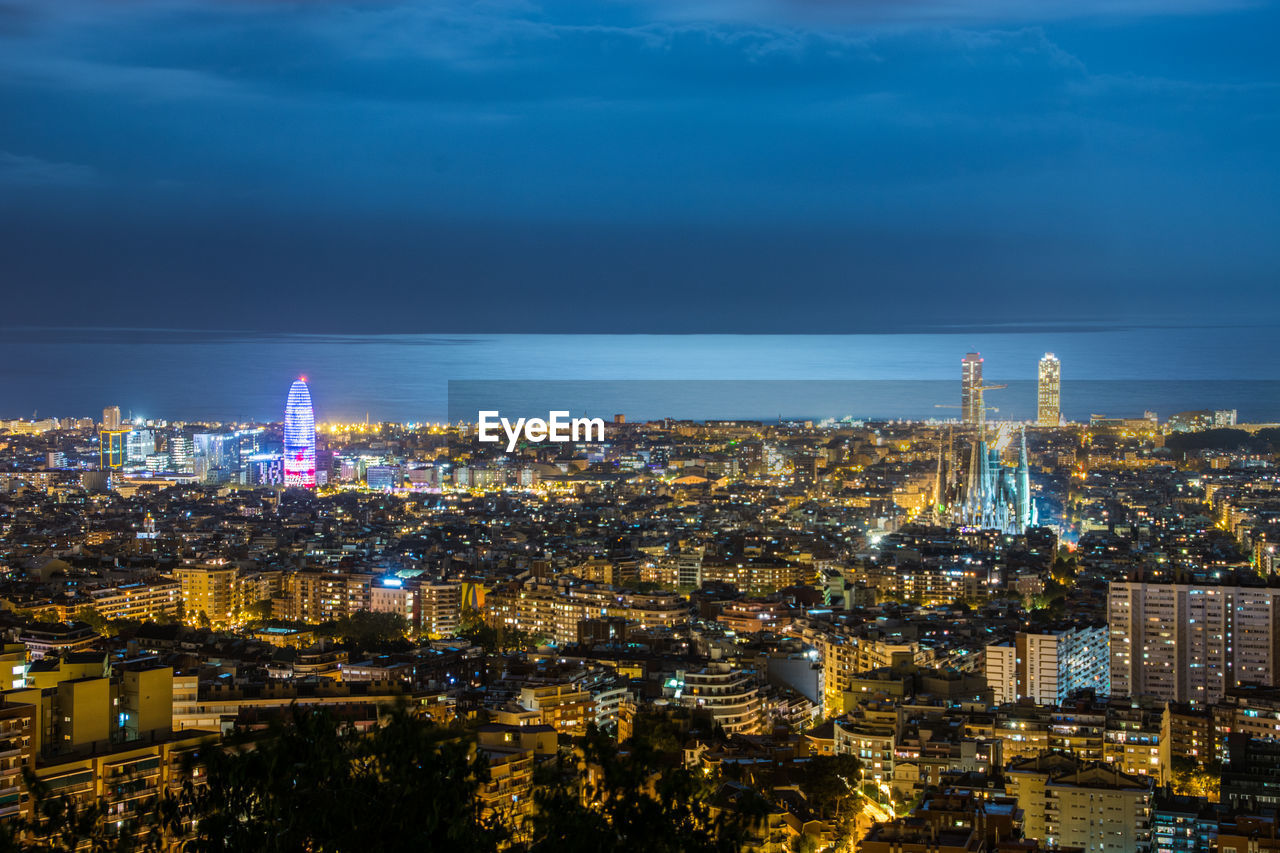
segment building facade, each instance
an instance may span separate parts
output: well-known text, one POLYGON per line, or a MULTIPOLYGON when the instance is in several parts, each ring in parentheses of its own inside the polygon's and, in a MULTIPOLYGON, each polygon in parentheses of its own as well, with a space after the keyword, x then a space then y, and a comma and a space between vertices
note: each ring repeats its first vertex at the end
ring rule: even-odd
POLYGON ((983 392, 983 360, 979 353, 973 352, 966 354, 962 360, 962 420, 965 425, 978 426, 985 424, 985 408, 983 392))
POLYGON ((1039 361, 1038 375, 1037 422, 1039 426, 1057 427, 1061 421, 1060 396, 1060 375, 1061 369, 1060 360, 1052 353, 1046 353, 1039 361))
POLYGON ((1274 686, 1280 641, 1276 626, 1280 605, 1280 590, 1261 587, 1132 582, 1113 582, 1110 586, 1108 609, 1112 696, 1147 696, 1166 701, 1205 705, 1220 701, 1228 689, 1245 682, 1274 686))
POLYGON ((315 488, 317 483, 316 474, 316 439, 314 413, 308 386, 304 379, 298 379, 291 387, 287 399, 284 423, 284 479, 286 487, 315 488))
POLYGON ((1060 705, 1075 691, 1091 689, 1098 695, 1110 695, 1109 633, 1107 627, 1101 626, 1074 628, 1054 633, 1036 634, 1020 632, 1016 634, 1013 644, 991 645, 986 648, 986 672, 988 685, 993 693, 993 701, 999 704, 1029 697, 1040 705, 1060 705))

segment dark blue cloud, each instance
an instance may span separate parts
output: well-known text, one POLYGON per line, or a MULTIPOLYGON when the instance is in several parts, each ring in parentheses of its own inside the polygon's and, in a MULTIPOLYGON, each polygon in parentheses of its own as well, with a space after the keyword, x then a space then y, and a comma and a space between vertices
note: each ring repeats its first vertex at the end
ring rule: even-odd
MULTIPOLYGON (((1184 317, 1280 314, 1271 286, 1280 268, 1278 61, 1264 38, 1280 21, 1274 6, 1181 0, 1025 4, 1003 1, 818 2, 269 2, 194 0, 4 2, 0 13, 0 244, 21 287, 20 312, 40 311, 40 295, 59 294, 75 322, 137 323, 137 303, 86 303, 104 281, 149 294, 158 325, 255 325, 255 315, 232 307, 286 278, 309 282, 329 305, 356 297, 416 308, 370 324, 449 316, 469 329, 521 328, 532 319, 556 328, 685 329, 850 328, 912 320, 1030 322, 1065 311, 1184 317), (216 306, 180 295, 198 286, 226 294, 216 306), (479 312, 471 300, 485 287, 503 295, 479 312)), ((302 322, 319 327, 352 320, 318 306, 302 322)))

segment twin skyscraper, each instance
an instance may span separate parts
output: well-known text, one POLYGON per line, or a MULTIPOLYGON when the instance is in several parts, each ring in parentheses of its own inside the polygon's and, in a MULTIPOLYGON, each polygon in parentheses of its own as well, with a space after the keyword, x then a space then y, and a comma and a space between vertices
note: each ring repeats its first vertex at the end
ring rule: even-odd
MULTIPOLYGON (((985 391, 1004 389, 1006 385, 985 385, 983 379, 983 358, 978 352, 969 352, 962 358, 962 421, 965 425, 982 427, 986 422, 989 408, 985 402, 985 391)), ((1060 360, 1052 353, 1047 353, 1039 360, 1037 391, 1037 424, 1041 426, 1057 426, 1061 424, 1060 387, 1061 367, 1060 360)))

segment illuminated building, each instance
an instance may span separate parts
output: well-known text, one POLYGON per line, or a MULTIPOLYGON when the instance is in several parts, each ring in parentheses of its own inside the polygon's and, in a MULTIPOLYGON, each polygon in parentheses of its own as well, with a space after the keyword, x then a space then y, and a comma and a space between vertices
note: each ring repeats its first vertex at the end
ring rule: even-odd
POLYGON ((964 424, 974 426, 982 425, 985 421, 985 408, 983 394, 983 360, 978 352, 966 353, 962 361, 962 420, 964 424))
POLYGON ((9 690, 25 686, 27 669, 28 670, 26 646, 20 643, 5 643, 0 646, 0 691, 9 690))
POLYGON ((586 733, 587 725, 595 722, 594 702, 590 693, 577 684, 568 681, 522 687, 518 703, 523 707, 540 713, 540 724, 552 727, 555 731, 581 735, 586 733))
POLYGON ((110 406, 103 409, 102 426, 103 431, 117 431, 121 429, 122 418, 121 417, 121 411, 119 406, 110 406))
POLYGON ((208 620, 215 625, 224 625, 230 622, 239 609, 239 586, 237 582, 237 569, 230 565, 187 565, 174 569, 174 577, 180 582, 184 609, 187 619, 194 621, 208 620))
POLYGON ((142 582, 126 583, 119 586, 88 591, 87 595, 92 599, 94 608, 106 619, 132 619, 140 621, 150 621, 162 617, 176 617, 182 606, 182 590, 180 581, 156 581, 151 583, 142 582))
POLYGON ((150 429, 136 429, 130 431, 125 438, 126 462, 137 465, 142 465, 146 460, 148 456, 156 452, 155 433, 150 429))
POLYGON ((193 465, 194 447, 192 439, 185 434, 177 433, 170 436, 168 444, 169 450, 169 455, 175 470, 180 471, 190 471, 193 465))
POLYGON ((684 673, 679 701, 684 706, 706 714, 728 734, 753 734, 758 731, 761 721, 761 703, 751 673, 734 669, 730 664, 713 662, 701 671, 684 673))
POLYGON ((314 415, 310 393, 304 378, 299 378, 291 387, 287 399, 284 424, 284 482, 286 487, 316 488, 316 439, 314 415))
POLYGON ((1116 581, 1109 585, 1108 621, 1110 629, 1111 689, 1113 697, 1150 696, 1159 700, 1207 705, 1222 700, 1226 692, 1244 682, 1275 686, 1278 665, 1277 616, 1280 611, 1280 590, 1261 587, 1116 581))
POLYGON ((88 648, 100 640, 99 635, 86 625, 78 622, 61 622, 57 623, 38 623, 30 625, 23 629, 18 639, 26 648, 33 661, 41 660, 46 656, 62 657, 70 653, 88 648))
POLYGON ((1060 360, 1052 353, 1046 353, 1039 362, 1038 375, 1038 390, 1037 423, 1041 426, 1058 426, 1061 420, 1060 401, 1060 360))
POLYGON ((461 585, 456 583, 423 583, 418 590, 420 606, 420 627, 423 632, 434 637, 452 637, 458 628, 462 606, 462 594, 461 585))
POLYGON ((1021 437, 1019 460, 1016 469, 1006 468, 1001 462, 1001 454, 1010 437, 1007 430, 998 430, 990 445, 984 437, 975 441, 971 449, 968 474, 963 501, 957 508, 957 522, 966 526, 996 530, 1017 535, 1038 524, 1038 510, 1031 499, 1029 464, 1024 431, 1021 437))
POLYGON ((1098 695, 1108 695, 1110 674, 1108 629, 1104 626, 1071 629, 1054 633, 1032 633, 1018 632, 1012 645, 989 645, 986 649, 985 667, 988 686, 993 690, 993 701, 999 705, 1029 696, 1040 705, 1060 705, 1077 690, 1092 689, 1098 695))
POLYGON ((0 766, 0 820, 29 815, 29 797, 23 790, 23 774, 34 769, 35 750, 32 738, 38 718, 37 708, 33 704, 16 703, 4 698, 0 703, 0 740, 6 745, 7 759, 0 766))
POLYGON ((1083 762, 1057 752, 1047 752, 1041 756, 1013 763, 1005 770, 1006 794, 1017 798, 1018 807, 1024 814, 1023 832, 1026 837, 1050 840, 1050 849, 1065 848, 1084 850, 1146 851, 1150 849, 1150 809, 1154 786, 1151 778, 1126 774, 1103 764, 1083 762))
POLYGON ((224 433, 196 433, 192 439, 192 448, 191 471, 203 482, 219 483, 237 479, 241 468, 240 441, 236 434, 224 433))
POLYGON ((366 484, 369 489, 380 491, 391 491, 403 486, 404 478, 403 467, 396 465, 371 465, 366 468, 366 484))
MULTIPOLYGON (((107 832, 118 833, 128 842, 140 841, 146 830, 138 818, 163 794, 175 794, 188 779, 189 761, 200 747, 217 738, 217 730, 176 734, 172 730, 173 669, 145 661, 119 666, 109 673, 101 660, 95 673, 70 672, 47 686, 9 690, 0 704, 0 734, 8 749, 0 774, 0 820, 31 812, 31 800, 22 790, 25 770, 107 832), (96 815, 89 807, 101 808, 96 815)), ((41 825, 28 829, 27 841, 57 839, 41 825)))
POLYGON ((99 466, 101 470, 117 470, 123 468, 126 458, 126 452, 125 443, 129 430, 102 430, 99 435, 99 466))
POLYGON ((499 587, 486 595, 484 612, 486 621, 493 627, 519 631, 565 644, 577 642, 579 623, 586 619, 618 618, 642 628, 672 628, 688 621, 688 609, 677 595, 667 592, 639 593, 589 585, 566 588, 542 581, 533 580, 518 584, 510 584, 499 587))

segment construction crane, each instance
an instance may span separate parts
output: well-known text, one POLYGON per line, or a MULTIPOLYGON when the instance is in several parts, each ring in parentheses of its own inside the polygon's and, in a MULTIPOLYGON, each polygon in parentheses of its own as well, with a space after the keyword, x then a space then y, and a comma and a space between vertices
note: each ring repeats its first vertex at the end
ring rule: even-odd
MULTIPOLYGON (((977 395, 977 409, 980 416, 979 423, 985 422, 985 413, 988 407, 985 406, 985 392, 995 390, 1007 389, 1007 384, 996 384, 992 385, 979 386, 971 390, 977 395)), ((999 411, 993 408, 992 411, 999 411)))
MULTIPOLYGON (((984 392, 996 390, 1002 390, 1008 388, 1007 384, 994 384, 992 385, 984 385, 971 389, 978 397, 978 409, 982 412, 984 421, 986 412, 999 412, 998 407, 990 406, 985 406, 984 392)), ((964 409, 965 405, 939 404, 935 404, 935 408, 953 408, 964 409)))
MULTIPOLYGON (((934 404, 934 408, 959 409, 965 408, 961 405, 957 404, 934 404)), ((999 412, 999 408, 994 406, 984 406, 984 410, 992 412, 999 412)))

